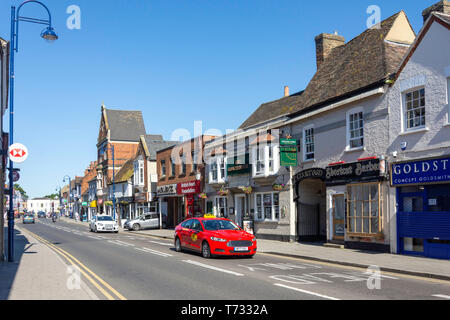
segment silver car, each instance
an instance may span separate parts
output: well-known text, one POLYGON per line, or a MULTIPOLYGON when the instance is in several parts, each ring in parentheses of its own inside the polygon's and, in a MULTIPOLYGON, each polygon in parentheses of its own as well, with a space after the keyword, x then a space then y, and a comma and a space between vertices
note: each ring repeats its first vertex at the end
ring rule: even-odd
POLYGON ((159 214, 157 213, 145 213, 135 219, 126 221, 124 225, 125 229, 137 231, 143 229, 159 228, 159 214))

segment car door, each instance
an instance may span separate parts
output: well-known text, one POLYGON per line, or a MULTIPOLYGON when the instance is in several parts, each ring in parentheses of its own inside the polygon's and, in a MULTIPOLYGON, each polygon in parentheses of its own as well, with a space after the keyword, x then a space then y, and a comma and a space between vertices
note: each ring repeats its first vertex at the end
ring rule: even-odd
POLYGON ((151 214, 144 214, 143 228, 146 229, 150 228, 151 226, 151 214))
POLYGON ((150 223, 150 227, 153 228, 159 228, 159 215, 157 213, 153 213, 151 214, 150 223))
POLYGON ((190 236, 191 228, 190 230, 193 220, 191 219, 182 223, 181 226, 179 233, 180 241, 182 246, 187 248, 191 248, 190 247, 188 243, 188 240, 190 236))
POLYGON ((189 240, 188 238, 189 244, 191 249, 198 251, 202 250, 201 249, 202 234, 203 230, 203 229, 199 220, 197 219, 193 219, 193 222, 191 226, 191 230, 189 234, 189 240))

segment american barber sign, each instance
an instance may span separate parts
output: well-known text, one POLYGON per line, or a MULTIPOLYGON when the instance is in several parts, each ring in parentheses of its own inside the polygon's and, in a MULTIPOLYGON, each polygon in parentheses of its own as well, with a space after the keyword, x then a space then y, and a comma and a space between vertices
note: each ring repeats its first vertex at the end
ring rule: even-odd
POLYGON ((446 158, 430 159, 398 163, 393 163, 391 169, 391 185, 395 186, 402 185, 422 184, 431 183, 439 183, 450 182, 450 157, 444 157, 446 158))

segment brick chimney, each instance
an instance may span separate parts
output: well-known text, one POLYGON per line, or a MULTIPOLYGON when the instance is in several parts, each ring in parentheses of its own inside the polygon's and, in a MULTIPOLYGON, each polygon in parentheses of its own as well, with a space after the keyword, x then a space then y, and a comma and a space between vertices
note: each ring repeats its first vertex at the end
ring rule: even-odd
POLYGON ((423 10, 422 14, 424 23, 426 22, 426 21, 430 16, 432 12, 438 12, 448 14, 450 14, 450 1, 446 0, 442 0, 423 10))
POLYGON ((288 97, 289 95, 289 88, 290 87, 286 86, 284 88, 284 97, 288 97))
POLYGON ((320 65, 331 52, 335 48, 341 46, 345 44, 345 38, 339 35, 335 31, 335 34, 329 34, 323 33, 315 37, 316 49, 316 57, 317 69, 319 69, 320 65))

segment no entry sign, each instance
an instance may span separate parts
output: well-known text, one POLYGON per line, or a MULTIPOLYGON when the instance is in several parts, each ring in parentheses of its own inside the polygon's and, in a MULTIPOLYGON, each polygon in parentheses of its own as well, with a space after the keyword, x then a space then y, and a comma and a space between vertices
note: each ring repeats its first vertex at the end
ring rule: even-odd
POLYGON ((19 143, 14 143, 16 144, 11 145, 8 150, 8 155, 10 160, 16 163, 21 163, 25 161, 27 159, 28 155, 28 149, 23 145, 19 143))

